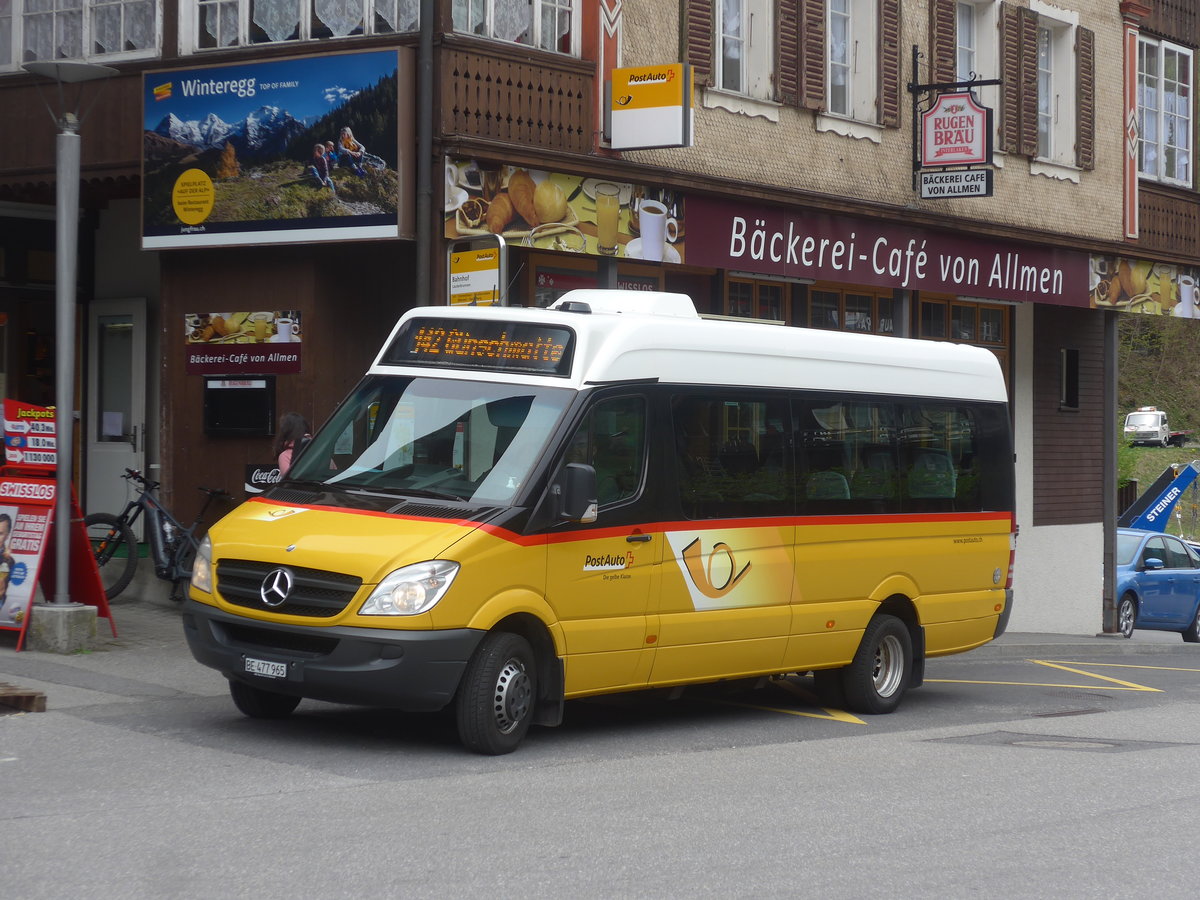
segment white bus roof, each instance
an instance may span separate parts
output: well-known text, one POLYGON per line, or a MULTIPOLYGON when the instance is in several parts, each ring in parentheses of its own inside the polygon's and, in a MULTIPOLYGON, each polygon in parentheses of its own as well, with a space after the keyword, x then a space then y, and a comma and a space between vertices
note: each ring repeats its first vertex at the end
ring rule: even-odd
POLYGON ((688 295, 642 291, 578 290, 567 293, 549 308, 448 306, 414 308, 404 314, 373 364, 371 372, 559 385, 577 388, 599 383, 654 379, 666 383, 790 388, 1006 402, 1008 396, 998 360, 989 350, 960 344, 766 324, 701 318, 688 295), (422 317, 513 321, 570 327, 576 337, 570 377, 440 367, 384 365, 388 347, 406 321, 422 317))

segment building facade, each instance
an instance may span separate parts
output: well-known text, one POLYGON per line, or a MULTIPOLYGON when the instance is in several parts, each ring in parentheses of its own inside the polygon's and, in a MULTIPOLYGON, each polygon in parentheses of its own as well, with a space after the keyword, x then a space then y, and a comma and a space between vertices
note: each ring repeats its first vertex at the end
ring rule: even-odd
POLYGON ((54 126, 45 106, 61 100, 85 110, 79 283, 80 371, 79 477, 89 509, 119 503, 121 465, 138 464, 160 474, 168 500, 186 514, 201 483, 241 493, 252 468, 273 459, 264 421, 290 409, 319 424, 356 380, 400 312, 413 305, 462 299, 455 251, 503 252, 505 302, 543 306, 571 287, 610 286, 687 292, 704 314, 984 346, 997 355, 1010 385, 1016 442, 1019 542, 1012 629, 1089 633, 1113 628, 1108 579, 1115 498, 1115 316, 1140 312, 1195 316, 1200 230, 1195 196, 1193 66, 1200 19, 1188 0, 917 0, 631 0, 436 0, 423 6, 413 0, 82 0, 63 11, 15 0, 0 32, 0 112, 20 125, 0 148, 0 313, 6 394, 33 403, 52 403, 53 347, 54 126), (938 94, 969 81, 976 104, 990 109, 990 196, 920 195, 914 165, 924 120, 938 94), (659 70, 683 63, 692 78, 691 145, 616 150, 605 135, 613 70, 659 70), (285 112, 265 87, 318 81, 328 107, 288 117, 287 141, 268 152, 249 138, 285 112), (86 59, 118 70, 105 81, 55 87, 23 71, 24 62, 86 59), (312 163, 317 141, 341 151, 340 128, 349 126, 375 162, 336 161, 312 163), (221 95, 186 96, 198 83, 223 85, 221 95), (232 99, 250 78, 262 96, 232 99))

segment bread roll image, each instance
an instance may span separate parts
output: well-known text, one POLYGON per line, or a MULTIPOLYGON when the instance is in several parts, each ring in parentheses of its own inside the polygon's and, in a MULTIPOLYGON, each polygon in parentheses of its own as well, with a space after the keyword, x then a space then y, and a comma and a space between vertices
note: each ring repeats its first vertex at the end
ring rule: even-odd
POLYGON ((508 194, 503 193, 495 196, 491 202, 487 211, 486 222, 489 231, 496 234, 502 233, 507 227, 514 217, 514 207, 508 194))
POLYGON ((509 177, 508 192, 515 210, 532 229, 541 223, 535 204, 535 198, 536 185, 526 170, 518 170, 509 177))

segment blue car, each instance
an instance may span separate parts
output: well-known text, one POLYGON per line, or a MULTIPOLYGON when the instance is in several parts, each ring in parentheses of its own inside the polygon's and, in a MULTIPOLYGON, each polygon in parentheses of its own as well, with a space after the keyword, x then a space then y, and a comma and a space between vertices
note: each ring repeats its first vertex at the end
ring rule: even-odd
POLYGON ((1158 532, 1135 529, 1117 529, 1116 567, 1119 631, 1128 639, 1135 628, 1142 629, 1180 632, 1185 642, 1200 642, 1200 552, 1179 538, 1158 532))

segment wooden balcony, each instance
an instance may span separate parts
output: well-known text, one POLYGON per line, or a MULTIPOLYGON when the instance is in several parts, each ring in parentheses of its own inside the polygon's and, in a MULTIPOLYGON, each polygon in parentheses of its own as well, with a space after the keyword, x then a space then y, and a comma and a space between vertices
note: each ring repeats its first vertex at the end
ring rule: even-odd
POLYGON ((1178 257, 1180 261, 1194 264, 1200 261, 1200 203, 1193 192, 1158 185, 1144 181, 1139 184, 1139 245, 1147 250, 1170 254, 1178 257))
POLYGON ((587 153, 593 150, 595 70, 594 63, 557 54, 536 51, 524 46, 455 35, 446 37, 439 54, 441 137, 486 140, 570 153, 587 153))

